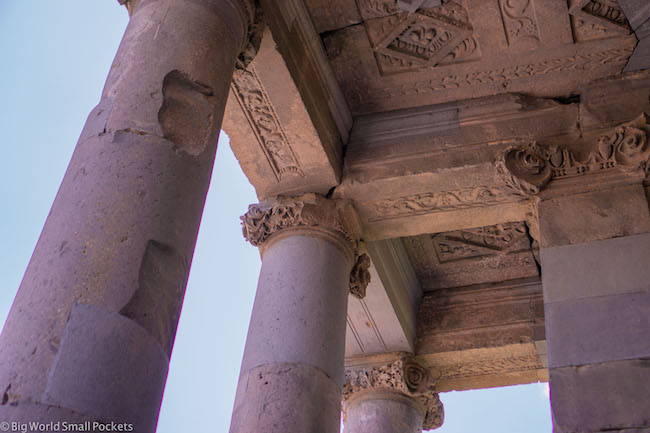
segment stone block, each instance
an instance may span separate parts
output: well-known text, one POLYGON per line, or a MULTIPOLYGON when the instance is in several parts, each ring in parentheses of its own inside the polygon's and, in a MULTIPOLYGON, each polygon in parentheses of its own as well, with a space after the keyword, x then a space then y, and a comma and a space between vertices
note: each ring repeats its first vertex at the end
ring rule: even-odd
POLYGON ((643 112, 650 113, 650 71, 644 71, 594 82, 580 89, 581 101, 579 105, 580 117, 580 125, 583 131, 599 130, 605 127, 616 126, 634 119, 643 112))
POLYGON ((646 0, 618 0, 618 3, 633 30, 635 30, 650 18, 650 3, 646 0))
POLYGON ((305 3, 309 11, 314 26, 317 33, 335 30, 359 23, 361 19, 356 3, 354 1, 342 0, 306 0, 305 3))
POLYGON ((114 312, 88 305, 74 304, 62 338, 60 348, 51 371, 43 399, 44 403, 73 410, 102 420, 134 423, 135 431, 153 433, 156 428, 158 412, 163 393, 169 360, 158 342, 143 328, 133 321, 114 312))
POLYGON ((230 432, 235 433, 257 433, 261 432, 274 433, 301 432, 333 432, 339 430, 341 403, 341 395, 336 383, 321 370, 317 368, 298 363, 271 363, 251 369, 246 376, 241 378, 246 383, 240 385, 233 413, 230 432))
POLYGON ((547 333, 549 367, 552 368, 645 357, 650 357, 650 320, 648 314, 650 310, 650 290, 639 292, 597 297, 572 301, 549 303, 545 304, 545 318, 547 333))
POLYGON ((551 404, 556 433, 581 433, 629 429, 647 429, 650 425, 650 362, 648 358, 586 365, 578 367, 569 367, 550 369, 551 404))
POLYGON ((650 288, 650 266, 646 266, 650 255, 650 233, 597 241, 582 244, 543 248, 541 252, 542 278, 545 302, 558 302, 598 296, 633 292, 650 288))
POLYGON ((540 284, 536 277, 497 284, 489 284, 460 288, 436 290, 428 293, 423 297, 418 316, 417 348, 416 353, 425 354, 459 351, 477 348, 492 347, 501 347, 514 344, 532 343, 537 339, 544 340, 544 332, 537 327, 540 323, 543 328, 544 315, 540 284))
POLYGON ((635 50, 629 60, 623 71, 625 73, 640 70, 646 69, 650 68, 650 38, 645 38, 640 40, 635 50))
POLYGON ((644 191, 642 185, 631 185, 611 189, 542 200, 539 205, 539 211, 541 247, 545 248, 563 245, 584 243, 599 240, 650 232, 650 215, 644 191))

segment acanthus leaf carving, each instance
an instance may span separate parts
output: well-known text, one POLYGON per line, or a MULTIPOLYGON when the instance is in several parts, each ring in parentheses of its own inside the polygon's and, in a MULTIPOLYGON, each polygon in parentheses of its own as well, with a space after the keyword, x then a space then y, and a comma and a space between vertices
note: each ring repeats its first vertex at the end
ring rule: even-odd
POLYGON ((360 392, 375 390, 390 390, 412 398, 420 407, 423 413, 423 430, 430 430, 440 427, 444 421, 444 407, 440 401, 435 386, 437 378, 434 378, 433 371, 422 366, 411 355, 403 355, 397 361, 379 366, 359 367, 346 369, 342 398, 345 410, 347 403, 360 392))
POLYGON ((599 137, 597 141, 591 143, 592 150, 583 157, 568 149, 563 149, 556 145, 542 146, 534 142, 526 146, 513 147, 506 150, 496 164, 496 170, 508 189, 518 195, 526 196, 538 194, 547 183, 553 179, 572 177, 614 169, 630 173, 643 173, 647 176, 650 171, 650 127, 647 114, 642 114, 634 120, 616 127, 610 132, 599 137))
POLYGON ((267 208, 256 205, 250 205, 247 213, 241 217, 243 234, 246 239, 255 247, 259 247, 273 234, 285 228, 303 225, 302 210, 305 204, 300 201, 295 201, 287 204, 275 204, 267 208))
POLYGON ((268 95, 261 82, 254 68, 250 66, 246 69, 237 69, 234 74, 232 84, 232 89, 268 161, 270 166, 278 181, 288 174, 295 174, 304 177, 304 173, 296 157, 268 95))
POLYGON ((350 294, 360 299, 366 298, 366 289, 371 279, 369 271, 371 263, 369 256, 364 253, 357 257, 357 261, 354 265, 350 275, 350 294))
POLYGON ((371 222, 413 215, 428 214, 483 206, 511 201, 508 196, 498 188, 487 186, 481 186, 472 188, 420 194, 392 199, 384 199, 362 204, 371 210, 373 214, 370 218, 371 222))
POLYGON ((354 211, 348 202, 323 198, 315 194, 306 194, 297 198, 279 197, 272 201, 250 205, 247 213, 240 217, 242 224, 242 230, 244 238, 263 252, 267 242, 272 236, 285 230, 294 228, 309 229, 314 236, 319 236, 329 240, 339 247, 352 260, 353 264, 349 280, 351 294, 361 299, 365 296, 367 287, 370 281, 370 258, 365 254, 358 254, 358 243, 360 232, 354 211))

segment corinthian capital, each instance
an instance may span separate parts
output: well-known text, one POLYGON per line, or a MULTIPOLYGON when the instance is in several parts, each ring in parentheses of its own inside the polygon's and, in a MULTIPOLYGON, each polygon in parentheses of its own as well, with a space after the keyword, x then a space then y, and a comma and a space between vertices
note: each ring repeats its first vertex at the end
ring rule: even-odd
POLYGON ((372 393, 378 392, 387 392, 410 398, 415 406, 419 408, 423 416, 423 430, 430 430, 440 427, 444 420, 444 409, 435 388, 436 373, 422 366, 411 355, 404 355, 394 362, 378 366, 355 367, 346 369, 345 380, 342 397, 344 414, 352 402, 360 398, 372 398, 372 393))
POLYGON ((247 213, 241 217, 244 237, 253 245, 260 248, 262 255, 272 242, 288 235, 301 233, 308 236, 321 237, 333 243, 347 255, 351 262, 350 288, 353 295, 360 298, 365 297, 365 290, 370 280, 369 268, 371 259, 365 254, 359 254, 358 247, 358 242, 361 232, 361 226, 355 210, 349 202, 340 200, 331 200, 315 194, 307 194, 295 198, 281 197, 256 204, 250 205, 247 213))

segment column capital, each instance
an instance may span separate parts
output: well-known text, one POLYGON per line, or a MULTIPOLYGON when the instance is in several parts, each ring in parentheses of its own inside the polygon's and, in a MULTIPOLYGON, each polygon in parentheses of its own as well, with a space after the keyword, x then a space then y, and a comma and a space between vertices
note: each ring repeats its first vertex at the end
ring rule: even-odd
POLYGON ((358 243, 361 233, 361 225, 355 209, 349 201, 328 199, 316 194, 306 194, 298 197, 279 197, 250 205, 247 213, 241 217, 244 238, 254 246, 258 247, 263 255, 266 249, 274 242, 287 236, 300 234, 323 238, 334 244, 347 255, 352 265, 350 280, 350 290, 353 295, 360 298, 365 297, 365 290, 370 280, 369 268, 371 259, 365 254, 360 254, 358 243))
POLYGON ((344 413, 347 413, 347 408, 356 401, 367 399, 371 399, 378 394, 383 396, 391 395, 398 399, 407 399, 422 412, 423 420, 423 430, 430 430, 440 427, 444 420, 444 409, 435 387, 437 373, 435 371, 424 367, 416 361, 414 357, 404 353, 399 359, 387 364, 346 368, 342 397, 344 413))

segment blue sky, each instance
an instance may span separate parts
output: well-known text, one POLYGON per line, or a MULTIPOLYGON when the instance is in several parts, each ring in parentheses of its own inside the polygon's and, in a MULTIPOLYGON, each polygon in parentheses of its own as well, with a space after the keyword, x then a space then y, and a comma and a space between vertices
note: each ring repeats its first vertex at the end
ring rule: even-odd
MULTIPOLYGON (((0 154, 4 164, 0 173, 0 324, 4 322, 87 115, 98 102, 105 79, 128 20, 127 11, 114 0, 73 1, 69 0, 0 0, 0 154)), ((254 190, 243 174, 230 150, 226 135, 222 134, 189 281, 159 422, 158 433, 198 432, 228 432, 235 390, 260 264, 258 251, 243 241, 239 220, 249 204, 256 202, 254 190)), ((439 433, 521 433, 551 433, 547 384, 533 384, 524 386, 442 394, 446 409, 446 421, 439 433)))

